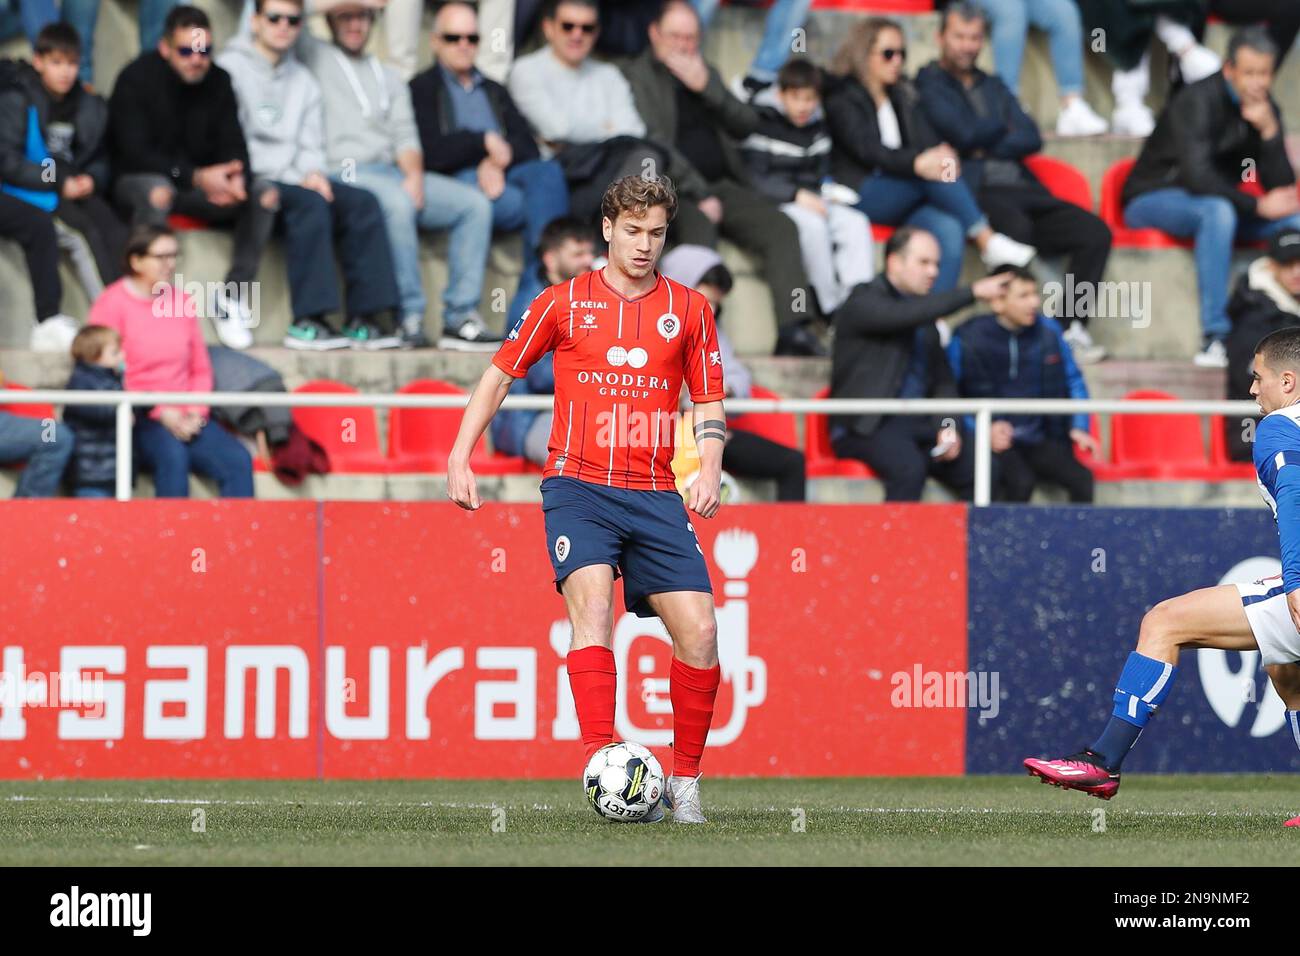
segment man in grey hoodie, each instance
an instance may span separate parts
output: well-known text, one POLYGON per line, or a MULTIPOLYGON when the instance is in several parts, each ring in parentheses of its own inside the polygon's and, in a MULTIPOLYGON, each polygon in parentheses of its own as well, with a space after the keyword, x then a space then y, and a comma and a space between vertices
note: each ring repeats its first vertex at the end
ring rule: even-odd
POLYGON ((325 152, 330 178, 366 189, 377 197, 384 215, 401 301, 403 342, 410 346, 428 346, 423 329, 427 300, 421 277, 419 230, 448 229, 448 282, 443 291, 443 334, 438 347, 465 350, 496 350, 502 338, 488 331, 478 312, 493 227, 492 204, 480 190, 437 172, 427 171, 409 89, 395 68, 366 53, 378 0, 322 0, 311 9, 325 14, 333 42, 324 42, 303 31, 296 51, 320 84, 324 111, 325 152))
POLYGON ((257 0, 250 34, 233 39, 217 60, 232 77, 253 174, 275 182, 280 196, 279 228, 284 234, 294 320, 284 341, 288 348, 318 350, 352 346, 364 348, 397 347, 399 338, 380 327, 380 316, 397 311, 399 299, 382 211, 375 196, 363 189, 327 178, 321 89, 309 70, 292 54, 303 25, 303 0, 257 0), (325 321, 325 316, 340 309, 333 245, 337 239, 346 289, 347 320, 342 336, 325 321))

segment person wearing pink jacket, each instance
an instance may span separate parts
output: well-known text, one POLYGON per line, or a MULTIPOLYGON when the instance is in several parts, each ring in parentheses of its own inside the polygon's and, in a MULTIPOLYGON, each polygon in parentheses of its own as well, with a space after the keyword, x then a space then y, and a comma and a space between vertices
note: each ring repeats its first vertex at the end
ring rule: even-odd
MULTIPOLYGON (((135 227, 127 240, 124 277, 107 287, 91 307, 87 322, 114 328, 121 336, 126 365, 124 384, 127 391, 211 391, 213 382, 211 364, 193 299, 172 284, 179 248, 177 238, 168 227, 149 224, 135 227)), ((188 497, 190 471, 216 480, 221 497, 253 497, 252 461, 248 451, 231 435, 210 419, 208 405, 156 405, 136 417, 133 446, 144 470, 153 472, 156 497, 188 497)))

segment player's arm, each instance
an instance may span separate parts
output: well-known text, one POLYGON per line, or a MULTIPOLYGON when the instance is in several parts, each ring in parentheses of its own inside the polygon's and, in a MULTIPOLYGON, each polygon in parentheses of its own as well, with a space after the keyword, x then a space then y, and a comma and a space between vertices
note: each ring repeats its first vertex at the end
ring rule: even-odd
POLYGON ((494 364, 488 364, 468 403, 448 461, 448 498, 466 510, 477 510, 481 505, 474 477, 469 465, 470 455, 493 417, 499 409, 515 379, 494 364))
POLYGON ((688 508, 702 517, 712 518, 720 506, 720 489, 722 458, 726 437, 725 413, 722 400, 694 403, 694 434, 700 461, 699 476, 691 486, 688 497, 688 508))
POLYGON ((1274 499, 1279 536, 1284 586, 1292 619, 1300 630, 1300 430, 1291 419, 1281 416, 1266 416, 1256 429, 1254 455, 1255 464, 1261 481, 1274 499))

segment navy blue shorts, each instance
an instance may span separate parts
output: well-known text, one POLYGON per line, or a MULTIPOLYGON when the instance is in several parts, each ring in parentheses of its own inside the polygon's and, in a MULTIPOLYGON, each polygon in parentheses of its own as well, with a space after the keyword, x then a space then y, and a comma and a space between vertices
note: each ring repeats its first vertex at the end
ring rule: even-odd
POLYGON ((554 476, 543 479, 541 486, 547 543, 558 592, 565 577, 579 568, 600 563, 612 566, 615 578, 623 578, 626 609, 640 617, 655 617, 645 598, 654 594, 676 591, 712 592, 706 563, 681 496, 674 491, 650 491, 608 487, 565 477, 554 476))

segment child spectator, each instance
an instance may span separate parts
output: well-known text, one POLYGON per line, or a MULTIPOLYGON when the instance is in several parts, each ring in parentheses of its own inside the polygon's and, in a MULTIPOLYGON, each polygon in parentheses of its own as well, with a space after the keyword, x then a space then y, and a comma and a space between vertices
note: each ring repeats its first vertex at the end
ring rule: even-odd
MULTIPOLYGON (((76 497, 108 498, 114 496, 116 473, 116 410, 114 404, 98 405, 67 405, 62 418, 76 438, 68 479, 76 497)), ((118 331, 101 325, 88 325, 78 332, 71 346, 74 367, 66 387, 70 390, 118 391, 123 388, 124 355, 118 331)))
POLYGON ((755 189, 777 203, 798 228, 803 263, 823 314, 831 315, 846 298, 851 287, 871 280, 874 274, 874 257, 869 222, 864 213, 823 196, 822 185, 830 180, 831 140, 821 108, 822 72, 808 59, 794 59, 780 69, 771 105, 761 105, 768 95, 763 93, 755 103, 761 119, 758 127, 740 146, 755 189))

